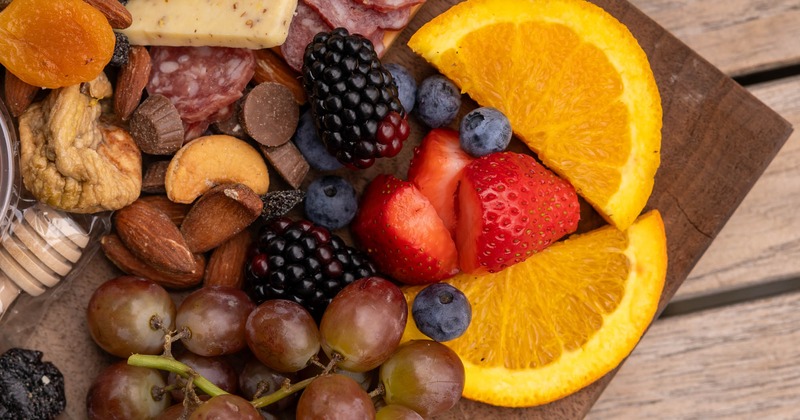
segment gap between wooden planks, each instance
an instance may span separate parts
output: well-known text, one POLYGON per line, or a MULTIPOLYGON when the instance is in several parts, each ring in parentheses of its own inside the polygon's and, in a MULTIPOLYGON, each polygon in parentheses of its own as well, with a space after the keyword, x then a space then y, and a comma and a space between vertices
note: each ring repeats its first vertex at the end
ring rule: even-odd
MULTIPOLYGON (((755 415, 761 418, 800 418, 800 402, 797 398, 800 381, 797 344, 800 340, 800 291, 674 317, 657 321, 591 410, 588 419, 689 418, 744 418, 755 415)), ((800 199, 800 131, 795 131, 678 291, 672 302, 695 302, 695 308, 713 304, 714 299, 732 290, 743 290, 744 299, 748 291, 761 291, 781 280, 783 286, 800 287, 800 199)), ((800 59, 800 3, 796 0, 734 0, 727 2, 710 2, 698 0, 631 0, 640 8, 728 74, 734 76, 798 65, 800 59)), ((800 124, 800 76, 793 76, 749 87, 751 92, 798 128, 800 124)))
POLYGON ((632 3, 730 76, 736 76, 789 65, 800 62, 800 2, 796 0, 736 0, 718 1, 696 0, 631 0, 632 3))
POLYGON ((760 419, 800 419, 800 363, 800 296, 800 291, 775 297, 662 320, 654 324, 632 355, 622 367, 588 415, 589 420, 614 419, 743 419, 755 416, 760 419))

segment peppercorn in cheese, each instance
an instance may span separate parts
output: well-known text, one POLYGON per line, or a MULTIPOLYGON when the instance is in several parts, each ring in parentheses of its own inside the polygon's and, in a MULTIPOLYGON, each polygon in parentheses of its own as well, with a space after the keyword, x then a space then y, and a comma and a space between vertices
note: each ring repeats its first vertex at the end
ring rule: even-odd
POLYGON ((175 0, 171 1, 159 0, 128 0, 126 7, 133 17, 132 26, 120 31, 125 34, 132 45, 201 46, 218 46, 255 49, 268 48, 280 45, 285 41, 292 18, 297 5, 297 0, 175 0))

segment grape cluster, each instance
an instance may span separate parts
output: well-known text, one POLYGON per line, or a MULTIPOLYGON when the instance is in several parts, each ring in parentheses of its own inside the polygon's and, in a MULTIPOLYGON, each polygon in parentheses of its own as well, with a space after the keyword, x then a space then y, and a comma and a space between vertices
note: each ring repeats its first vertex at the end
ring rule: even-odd
POLYGON ((216 418, 256 419, 291 416, 298 418, 374 418, 401 414, 409 419, 434 416, 451 408, 460 398, 464 385, 464 367, 454 352, 439 342, 423 340, 400 344, 409 313, 404 294, 394 283, 381 277, 371 276, 352 282, 334 297, 323 313, 319 326, 309 311, 298 303, 286 299, 269 300, 257 305, 240 289, 216 286, 200 288, 189 294, 177 308, 163 289, 148 280, 126 277, 111 280, 96 290, 87 313, 89 327, 99 345, 129 359, 111 365, 97 377, 87 396, 88 419, 128 418, 187 419, 216 418), (179 341, 182 347, 173 357, 171 346, 153 347, 149 336, 160 333, 168 342, 179 341), (141 313, 124 304, 129 299, 141 313), (109 343, 108 337, 126 337, 109 343), (170 371, 169 376, 162 374, 158 369, 170 371))

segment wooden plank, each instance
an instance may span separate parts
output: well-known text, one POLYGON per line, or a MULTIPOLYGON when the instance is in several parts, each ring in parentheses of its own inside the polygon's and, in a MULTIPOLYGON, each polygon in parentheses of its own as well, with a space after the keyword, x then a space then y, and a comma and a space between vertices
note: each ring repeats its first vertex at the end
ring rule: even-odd
MULTIPOLYGON (((676 295, 675 301, 756 284, 767 281, 800 275, 800 230, 793 228, 800 225, 800 214, 797 210, 800 205, 800 174, 800 132, 796 131, 785 145, 747 196, 704 255, 676 295)), ((790 121, 796 127, 800 127, 800 76, 752 87, 751 92, 790 121)))
POLYGON ((800 401, 797 397, 800 386, 800 346, 800 292, 689 315, 664 319, 654 324, 647 335, 623 366, 590 413, 587 419, 687 419, 738 418, 782 419, 797 418, 800 411, 800 401))
POLYGON ((739 0, 717 1, 695 0, 632 0, 634 4, 699 53, 729 75, 740 75, 800 63, 800 3, 796 0, 739 0))

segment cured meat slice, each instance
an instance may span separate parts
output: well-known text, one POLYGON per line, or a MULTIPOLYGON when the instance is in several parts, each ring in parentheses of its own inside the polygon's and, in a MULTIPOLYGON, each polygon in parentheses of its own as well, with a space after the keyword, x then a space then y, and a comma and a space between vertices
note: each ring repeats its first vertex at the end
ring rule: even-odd
POLYGON ((184 122, 184 144, 192 140, 204 135, 211 123, 205 120, 203 121, 188 123, 184 122))
POLYGON ((384 42, 385 32, 383 29, 377 29, 371 34, 367 37, 373 44, 375 51, 379 58, 382 57, 386 50, 384 42))
POLYGON ((301 1, 298 2, 296 11, 289 28, 287 39, 281 47, 281 53, 288 64, 297 71, 301 71, 304 52, 306 47, 317 33, 332 30, 333 28, 325 22, 319 13, 301 1))
POLYGON ((407 7, 383 12, 366 7, 365 5, 354 0, 304 0, 305 3, 318 12, 331 27, 344 27, 351 33, 357 33, 367 37, 379 28, 390 29, 403 29, 411 17, 411 8, 407 7))
POLYGON ((184 144, 189 141, 201 136, 205 134, 211 124, 231 118, 236 110, 236 101, 223 107, 203 121, 187 123, 183 122, 184 130, 184 144))
POLYGON ((375 9, 383 12, 404 8, 418 4, 424 3, 425 0, 355 0, 358 2, 369 8, 375 9))
POLYGON ((255 73, 255 58, 252 50, 220 47, 173 47, 155 46, 150 49, 152 64, 152 72, 147 88, 149 95, 159 94, 164 95, 175 105, 184 123, 195 123, 204 121, 221 109, 232 103, 242 96, 242 92, 255 73))

